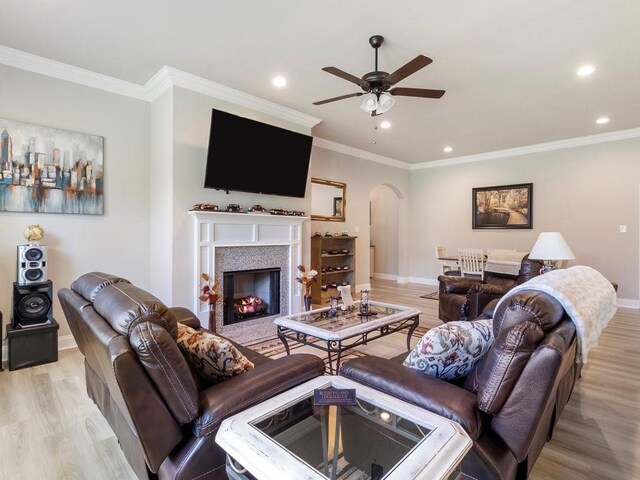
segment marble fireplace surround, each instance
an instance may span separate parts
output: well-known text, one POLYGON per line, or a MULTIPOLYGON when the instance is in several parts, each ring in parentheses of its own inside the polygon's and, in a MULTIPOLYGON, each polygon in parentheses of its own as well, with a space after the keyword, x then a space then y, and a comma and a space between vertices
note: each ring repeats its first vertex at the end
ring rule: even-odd
POLYGON ((277 333, 273 321, 275 317, 300 312, 302 308, 302 293, 296 282, 297 266, 302 264, 302 225, 310 217, 287 216, 264 214, 194 211, 189 211, 194 219, 195 260, 194 297, 193 309, 203 326, 207 327, 209 315, 208 306, 198 299, 201 285, 200 273, 205 273, 219 282, 219 291, 223 292, 223 272, 228 271, 279 267, 281 271, 280 311, 278 315, 261 317, 230 325, 223 325, 223 301, 219 300, 216 306, 216 322, 217 332, 238 342, 245 342, 265 337, 277 333))

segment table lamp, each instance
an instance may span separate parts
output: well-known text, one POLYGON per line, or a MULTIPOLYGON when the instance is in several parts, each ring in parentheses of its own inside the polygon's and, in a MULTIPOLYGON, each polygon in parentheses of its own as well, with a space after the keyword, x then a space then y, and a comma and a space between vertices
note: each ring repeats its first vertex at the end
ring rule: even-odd
POLYGON ((556 268, 556 262, 562 260, 570 260, 576 258, 560 232, 541 232, 529 255, 529 259, 544 260, 544 266, 540 269, 540 274, 550 272, 556 268))

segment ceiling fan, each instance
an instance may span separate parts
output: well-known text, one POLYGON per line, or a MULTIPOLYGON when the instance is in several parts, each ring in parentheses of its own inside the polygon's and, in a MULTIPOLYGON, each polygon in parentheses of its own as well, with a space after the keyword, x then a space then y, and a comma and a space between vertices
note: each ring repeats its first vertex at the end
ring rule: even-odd
POLYGON ((394 96, 404 96, 428 98, 441 98, 444 94, 445 90, 414 88, 392 87, 397 83, 422 68, 432 63, 432 59, 423 55, 419 55, 392 73, 378 70, 378 50, 384 41, 384 37, 380 35, 370 37, 369 42, 375 51, 375 70, 366 74, 359 78, 333 66, 324 67, 322 70, 337 76, 360 86, 363 91, 322 100, 312 103, 316 105, 320 105, 343 99, 368 95, 359 107, 375 116, 379 115, 389 110, 395 102, 394 96))

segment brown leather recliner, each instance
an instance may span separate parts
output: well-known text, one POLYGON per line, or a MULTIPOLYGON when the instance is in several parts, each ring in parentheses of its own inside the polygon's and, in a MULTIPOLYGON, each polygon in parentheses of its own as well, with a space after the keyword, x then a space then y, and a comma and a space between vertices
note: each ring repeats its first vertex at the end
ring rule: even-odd
POLYGON ((577 344, 575 327, 560 304, 545 292, 524 291, 508 295, 495 313, 493 325, 495 340, 489 350, 467 377, 451 382, 436 378, 402 365, 406 353, 390 359, 369 356, 345 361, 339 374, 458 422, 473 440, 473 446, 461 463, 463 479, 489 479, 511 480, 527 478, 546 441, 550 439, 554 428, 571 394, 574 384, 580 373, 580 365, 576 363, 577 344))
POLYGON ((484 281, 475 278, 440 275, 438 279, 439 285, 439 307, 438 311, 439 317, 443 322, 471 320, 476 318, 480 315, 487 304, 493 300, 500 298, 515 286, 521 284, 538 275, 543 263, 537 260, 530 260, 528 253, 522 259, 518 276, 486 271, 484 275, 484 281))
POLYGON ((217 384, 208 384, 196 378, 175 341, 178 322, 200 329, 198 319, 186 308, 169 308, 147 292, 114 275, 94 272, 79 277, 70 287, 57 291, 63 310, 79 349, 84 356, 87 393, 101 411, 115 433, 127 460, 140 479, 228 479, 225 470, 225 453, 215 442, 215 436, 222 421, 227 417, 324 373, 326 367, 319 357, 309 354, 295 354, 274 360, 239 345, 233 344, 256 365, 253 369, 217 384))

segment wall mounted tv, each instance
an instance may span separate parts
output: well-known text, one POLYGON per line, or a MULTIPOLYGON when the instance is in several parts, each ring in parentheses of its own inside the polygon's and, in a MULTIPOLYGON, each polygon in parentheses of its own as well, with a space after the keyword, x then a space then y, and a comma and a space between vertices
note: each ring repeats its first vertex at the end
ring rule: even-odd
POLYGON ((212 115, 204 187, 229 191, 237 191, 304 198, 313 137, 218 110, 212 109, 212 115))

